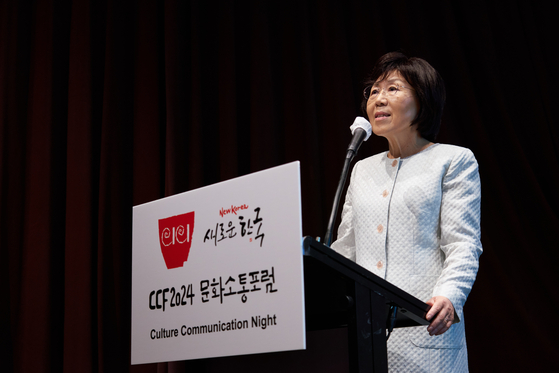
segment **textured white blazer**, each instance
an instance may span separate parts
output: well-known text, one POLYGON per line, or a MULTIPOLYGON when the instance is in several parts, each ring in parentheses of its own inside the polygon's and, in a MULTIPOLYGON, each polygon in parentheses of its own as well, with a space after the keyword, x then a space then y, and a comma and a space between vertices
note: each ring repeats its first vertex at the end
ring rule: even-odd
POLYGON ((475 280, 482 248, 480 240, 480 202, 481 192, 477 161, 470 149, 449 145, 435 144, 408 158, 390 159, 385 152, 357 162, 353 168, 336 241, 332 244, 332 248, 388 281, 424 301, 438 295, 447 297, 452 303, 460 320, 441 336, 429 336, 425 326, 399 329, 395 330, 388 342, 390 371, 427 371, 463 372, 468 370, 464 328, 463 306, 475 280))

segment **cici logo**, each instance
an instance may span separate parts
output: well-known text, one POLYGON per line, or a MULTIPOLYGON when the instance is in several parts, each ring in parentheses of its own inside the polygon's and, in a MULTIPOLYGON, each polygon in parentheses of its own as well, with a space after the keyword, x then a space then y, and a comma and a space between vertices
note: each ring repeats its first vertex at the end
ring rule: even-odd
POLYGON ((192 212, 187 213, 162 219, 159 219, 159 238, 162 254, 168 269, 180 267, 187 261, 191 247, 194 224, 194 218, 195 214, 193 210, 192 212))

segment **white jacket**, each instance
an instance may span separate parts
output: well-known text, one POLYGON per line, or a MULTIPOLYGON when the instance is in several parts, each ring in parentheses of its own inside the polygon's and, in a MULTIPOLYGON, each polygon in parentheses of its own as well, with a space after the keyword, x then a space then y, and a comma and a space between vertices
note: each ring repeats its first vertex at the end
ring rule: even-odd
POLYGON ((409 158, 389 159, 386 151, 356 163, 353 169, 339 228, 337 241, 332 244, 332 248, 376 274, 425 302, 435 295, 445 296, 451 301, 461 322, 453 325, 444 335, 430 337, 425 326, 395 330, 389 341, 389 367, 392 372, 404 361, 403 371, 440 371, 440 363, 445 365, 444 371, 467 372, 467 357, 464 328, 463 306, 475 280, 482 248, 480 240, 480 202, 481 192, 477 161, 469 149, 449 145, 435 144, 409 158), (435 354, 427 349, 455 349, 441 354, 435 354))

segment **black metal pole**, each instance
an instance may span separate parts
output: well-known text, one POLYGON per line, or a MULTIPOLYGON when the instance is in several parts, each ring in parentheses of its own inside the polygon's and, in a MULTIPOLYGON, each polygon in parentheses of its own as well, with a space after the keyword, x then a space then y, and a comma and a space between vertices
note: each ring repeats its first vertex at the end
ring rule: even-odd
POLYGON ((351 162, 354 157, 355 153, 353 150, 348 150, 347 154, 342 171, 336 192, 332 209, 324 241, 324 245, 330 247, 332 240, 333 232, 338 209, 342 194, 347 178, 351 162))

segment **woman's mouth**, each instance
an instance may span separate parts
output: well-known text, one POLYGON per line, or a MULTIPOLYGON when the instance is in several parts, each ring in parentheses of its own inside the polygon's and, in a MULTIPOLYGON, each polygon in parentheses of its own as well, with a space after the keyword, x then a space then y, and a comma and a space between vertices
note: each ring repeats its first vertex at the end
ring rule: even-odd
POLYGON ((390 114, 383 112, 379 112, 375 113, 375 119, 381 119, 386 118, 390 116, 390 114))

